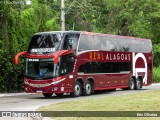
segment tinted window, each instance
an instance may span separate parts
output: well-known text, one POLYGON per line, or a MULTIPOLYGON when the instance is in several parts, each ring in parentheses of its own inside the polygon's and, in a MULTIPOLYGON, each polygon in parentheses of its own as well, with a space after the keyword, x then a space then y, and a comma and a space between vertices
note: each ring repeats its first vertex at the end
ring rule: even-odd
POLYGON ((113 71, 113 65, 110 61, 109 63, 103 63, 102 66, 102 73, 112 73, 113 71))
POLYGON ((102 73, 120 73, 127 72, 131 71, 131 63, 127 62, 105 62, 107 63, 103 63, 102 66, 102 73))
POLYGON ((107 50, 106 37, 102 36, 104 37, 101 37, 101 50, 107 50))
POLYGON ((55 52, 58 48, 60 44, 61 39, 61 35, 59 34, 42 34, 40 35, 35 35, 33 36, 29 45, 28 52, 31 53, 42 53, 55 52))
POLYGON ((79 46, 79 51, 88 50, 97 50, 114 51, 118 51, 133 52, 137 52, 148 53, 152 51, 152 44, 150 40, 142 40, 134 38, 120 37, 116 36, 112 36, 106 35, 107 36, 93 35, 81 35, 79 46))
POLYGON ((63 49, 72 49, 76 50, 77 49, 77 45, 79 37, 79 34, 67 34, 65 37, 64 42, 63 49))
POLYGON ((87 73, 101 73, 101 63, 99 62, 89 62, 80 66, 78 72, 87 73))
POLYGON ((117 43, 116 38, 109 37, 103 36, 99 36, 99 39, 100 45, 96 47, 99 47, 99 50, 103 50, 112 51, 116 51, 117 49, 117 43))
POLYGON ((118 50, 117 49, 117 43, 116 38, 114 38, 106 36, 102 36, 101 39, 101 50, 114 51, 118 50))
POLYGON ((152 42, 150 41, 146 41, 146 45, 145 43, 146 47, 147 50, 145 51, 150 52, 152 51, 152 42))
POLYGON ((101 50, 101 43, 102 39, 101 41, 101 36, 94 36, 94 49, 97 50, 101 50))
POLYGON ((84 35, 82 34, 80 38, 79 46, 78 51, 90 50, 94 50, 94 38, 93 37, 95 36, 89 35, 84 35))
POLYGON ((152 50, 152 45, 151 41, 144 40, 138 41, 136 39, 135 44, 135 52, 151 52, 152 50))
POLYGON ((139 51, 143 52, 144 50, 143 51, 144 47, 143 49, 144 45, 143 41, 135 41, 135 52, 139 52, 139 51))
POLYGON ((117 51, 117 38, 111 37, 106 37, 106 43, 107 41, 106 45, 107 43, 107 49, 109 49, 111 51, 117 51))
POLYGON ((68 56, 63 56, 61 57, 60 70, 60 75, 68 74, 69 73, 73 71, 74 62, 74 58, 73 60, 72 55, 66 55, 68 56))
POLYGON ((80 66, 78 72, 86 74, 84 73, 121 73, 130 72, 131 70, 131 63, 127 62, 104 62, 106 63, 100 62, 88 62, 90 63, 86 63, 80 66))

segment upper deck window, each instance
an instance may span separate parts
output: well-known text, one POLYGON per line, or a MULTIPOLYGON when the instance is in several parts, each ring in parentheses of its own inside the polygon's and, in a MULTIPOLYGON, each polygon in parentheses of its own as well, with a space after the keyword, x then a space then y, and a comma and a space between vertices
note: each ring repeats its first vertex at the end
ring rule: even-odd
POLYGON ((66 34, 64 38, 64 42, 62 50, 63 49, 68 50, 72 49, 75 50, 77 49, 78 39, 79 41, 79 35, 81 34, 68 33, 70 34, 66 34))
POLYGON ((87 50, 98 50, 113 51, 130 52, 137 52, 144 53, 148 53, 152 51, 152 45, 151 40, 145 40, 136 38, 122 37, 106 35, 100 36, 102 35, 94 35, 82 34, 80 38, 79 46, 78 48, 78 52, 84 51, 87 50))
POLYGON ((80 38, 79 46, 78 51, 81 52, 79 51, 90 50, 94 50, 94 36, 92 35, 84 35, 82 34, 80 38))
POLYGON ((58 50, 60 44, 61 38, 62 40, 62 35, 60 34, 37 34, 39 35, 35 35, 33 36, 29 45, 28 52, 31 53, 45 53, 54 52, 58 50))

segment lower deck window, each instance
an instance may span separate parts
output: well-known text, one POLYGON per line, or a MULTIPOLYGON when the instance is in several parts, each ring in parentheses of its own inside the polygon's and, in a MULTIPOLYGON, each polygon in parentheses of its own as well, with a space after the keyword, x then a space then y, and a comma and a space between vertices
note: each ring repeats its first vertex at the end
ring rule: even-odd
POLYGON ((80 66, 78 72, 81 73, 123 73, 131 71, 131 63, 129 62, 104 62, 106 63, 100 62, 90 62, 86 63, 80 66))

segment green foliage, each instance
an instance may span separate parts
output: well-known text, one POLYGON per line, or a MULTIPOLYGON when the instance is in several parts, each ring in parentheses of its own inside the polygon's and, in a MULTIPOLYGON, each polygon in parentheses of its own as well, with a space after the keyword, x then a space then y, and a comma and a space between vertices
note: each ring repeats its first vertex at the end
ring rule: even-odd
POLYGON ((160 42, 159 40, 160 36, 160 3, 157 5, 159 5, 158 9, 159 8, 159 10, 157 10, 157 11, 150 14, 151 27, 152 33, 152 37, 151 35, 154 44, 159 44, 160 42))
POLYGON ((153 47, 153 62, 155 67, 156 67, 160 66, 160 45, 156 44, 154 44, 153 47))
POLYGON ((53 31, 61 29, 60 28, 59 24, 58 26, 56 22, 57 20, 57 18, 53 18, 49 20, 48 20, 45 25, 45 26, 48 31, 53 31))
POLYGON ((156 82, 160 82, 160 76, 159 71, 160 73, 160 67, 155 67, 153 70, 153 81, 156 82))
POLYGON ((1 49, 0 52, 0 56, 1 54, 0 59, 0 71, 1 69, 0 76, 0 92, 14 92, 21 91, 23 87, 22 85, 23 81, 24 80, 20 79, 18 78, 22 78, 23 74, 22 73, 23 69, 22 65, 18 67, 17 67, 13 64, 13 60, 10 53, 6 50, 2 51, 1 49))
POLYGON ((43 1, 33 0, 32 0, 32 4, 30 6, 26 6, 21 4, 15 5, 17 4, 0 4, 0 34, 0 92, 14 92, 21 91, 23 87, 22 82, 23 84, 24 63, 23 65, 24 61, 23 57, 20 61, 20 64, 17 66, 14 65, 13 60, 14 57, 18 52, 27 50, 28 45, 32 35, 37 32, 42 31, 55 30, 59 30, 59 25, 57 21, 58 19, 59 12, 58 12, 53 9, 52 8, 50 3, 44 3, 43 1))
POLYGON ((120 1, 113 0, 109 0, 108 3, 108 5, 110 12, 109 22, 106 29, 107 31, 108 32, 116 34, 124 35, 141 37, 148 38, 152 38, 152 34, 155 34, 153 33, 152 32, 152 14, 158 11, 159 11, 160 5, 157 1, 158 0, 142 0, 138 1, 134 0, 118 0, 120 1))
POLYGON ((103 32, 104 28, 104 27, 107 23, 108 13, 107 9, 105 9, 106 5, 106 0, 97 0, 99 1, 91 0, 75 0, 73 3, 73 0, 68 0, 68 4, 66 5, 69 9, 67 10, 66 17, 66 29, 69 30, 73 30, 88 31, 103 32))

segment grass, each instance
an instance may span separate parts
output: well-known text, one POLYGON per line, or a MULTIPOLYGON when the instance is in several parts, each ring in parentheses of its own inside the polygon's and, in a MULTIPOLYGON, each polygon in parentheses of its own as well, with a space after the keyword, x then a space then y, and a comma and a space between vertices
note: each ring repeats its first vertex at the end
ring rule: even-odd
MULTIPOLYGON (((86 100, 82 100, 72 101, 49 105, 38 108, 38 111, 160 111, 160 91, 156 90, 158 91, 151 91, 141 92, 134 94, 130 94, 119 96, 115 96, 100 98, 90 99, 86 100)), ((77 120, 81 119, 86 120, 91 119, 89 120, 96 119, 104 120, 107 118, 103 117, 97 117, 99 118, 90 117, 64 117, 58 117, 52 119, 64 119, 71 120, 69 119, 77 120)), ((152 118, 154 117, 129 117, 109 117, 106 119, 113 120, 111 119, 123 120, 134 119, 143 120, 147 120, 154 119, 152 118)), ((160 118, 156 117, 155 116, 154 120, 157 119, 156 120, 160 119, 160 118)))
POLYGON ((160 82, 160 67, 157 67, 153 68, 153 81, 156 83, 160 82))

